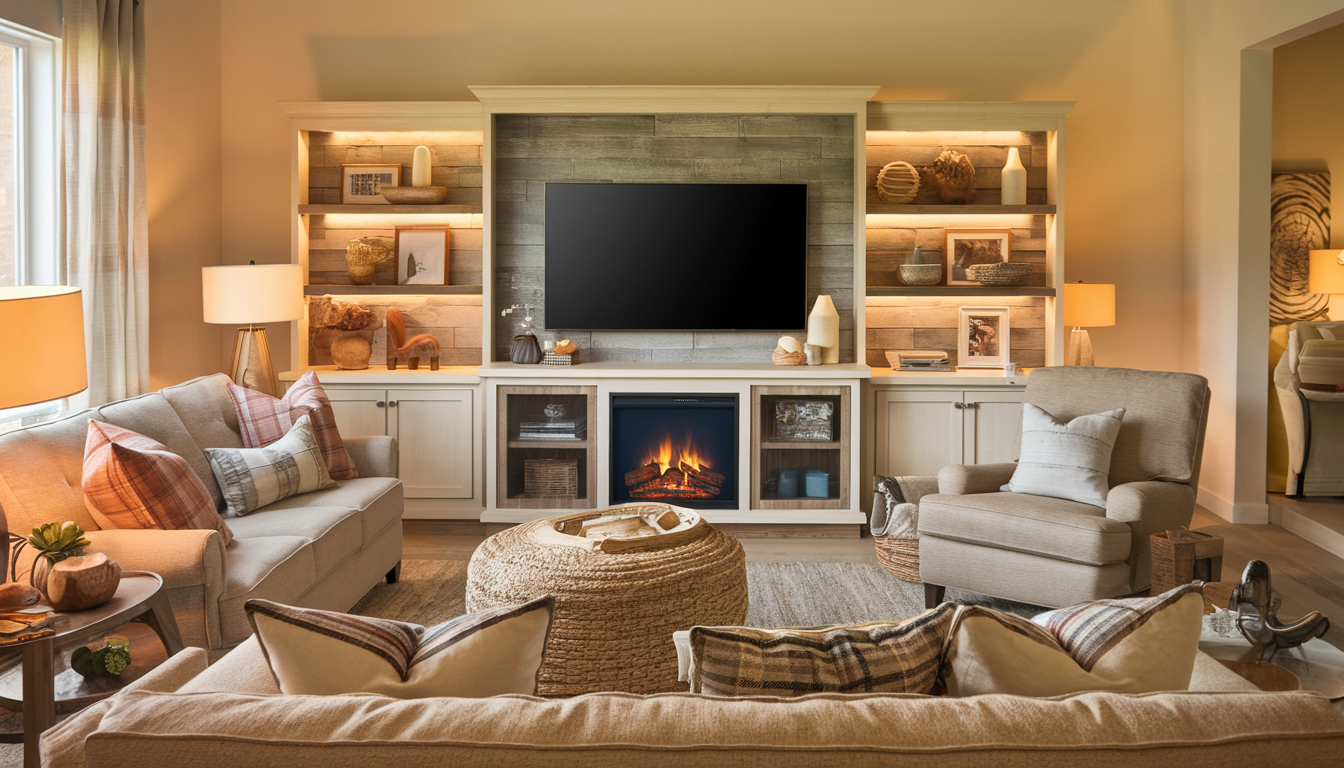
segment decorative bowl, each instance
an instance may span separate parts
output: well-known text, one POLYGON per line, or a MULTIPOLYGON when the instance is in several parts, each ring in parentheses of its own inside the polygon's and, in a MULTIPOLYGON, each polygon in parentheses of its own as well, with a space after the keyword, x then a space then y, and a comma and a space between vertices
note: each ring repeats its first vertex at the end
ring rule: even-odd
POLYGON ((1027 263, 1020 263, 1003 262, 1003 263, 975 265, 966 268, 967 277, 987 286, 1003 286, 1007 287, 1024 285, 1032 272, 1032 265, 1027 263))
POLYGON ((916 286, 932 285, 936 284, 942 279, 943 269, 942 264, 904 264, 898 266, 898 273, 901 281, 907 285, 916 286))
POLYGON ((411 186, 382 186, 380 190, 382 195, 390 204, 399 205, 435 205, 443 203, 448 193, 448 187, 438 186, 415 187, 411 186))

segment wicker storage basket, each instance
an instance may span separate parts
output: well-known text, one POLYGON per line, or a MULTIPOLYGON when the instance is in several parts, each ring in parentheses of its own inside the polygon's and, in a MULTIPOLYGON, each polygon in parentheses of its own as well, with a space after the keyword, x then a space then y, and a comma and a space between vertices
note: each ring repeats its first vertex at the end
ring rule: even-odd
POLYGON ((1001 262, 1003 263, 975 265, 966 268, 967 277, 987 286, 999 286, 1008 287, 1024 285, 1032 272, 1032 265, 1027 263, 1001 262))
POLYGON ((919 566, 919 543, 917 539, 889 536, 875 538, 877 559, 882 567, 891 574, 906 581, 921 582, 919 566))
MULTIPOLYGON (((674 539, 667 547, 615 552, 554 544, 557 525, 573 515, 524 523, 491 536, 474 552, 468 567, 466 602, 468 612, 517 603, 544 593, 555 596, 554 615, 538 677, 538 696, 567 696, 600 691, 620 691, 643 694, 685 690, 685 684, 677 683, 678 661, 671 634, 698 625, 739 625, 746 619, 747 585, 744 553, 737 539, 701 521, 692 539, 674 539)), ((671 508, 666 505, 628 505, 620 510, 635 508, 671 508)))
POLYGON ((574 460, 548 459, 526 459, 524 463, 524 494, 526 498, 578 498, 578 463, 574 460))

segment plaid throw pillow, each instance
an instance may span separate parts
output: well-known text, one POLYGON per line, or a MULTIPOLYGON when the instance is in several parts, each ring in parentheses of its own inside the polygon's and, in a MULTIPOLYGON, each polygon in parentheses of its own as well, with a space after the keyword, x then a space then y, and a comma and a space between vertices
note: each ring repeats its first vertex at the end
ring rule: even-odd
POLYGON ((82 481, 86 505, 95 518, 118 529, 214 529, 220 532, 227 546, 234 535, 218 514, 209 493, 184 459, 150 438, 111 424, 90 420, 88 427, 82 481))
POLYGON ((1046 628, 1064 649, 1086 670, 1091 671, 1101 658, 1146 623, 1158 613, 1190 593, 1202 594, 1203 582, 1192 582, 1159 595, 1145 598, 1106 599, 1040 614, 1032 619, 1033 623, 1046 628))
POLYGON ((879 623, 806 629, 757 629, 741 627, 694 627, 690 632, 691 665, 690 692, 724 696, 768 695, 793 696, 822 692, 860 693, 873 692, 931 694, 938 688, 941 654, 957 605, 948 603, 899 624, 879 623))
POLYGON ((256 599, 245 602, 245 610, 281 692, 287 694, 330 695, 364 692, 402 698, 443 696, 477 698, 508 694, 533 694, 553 614, 554 598, 543 596, 520 605, 502 607, 458 617, 428 629, 401 622, 293 607, 256 599))
POLYGON ((241 516, 282 499, 334 486, 322 457, 310 416, 302 415, 287 435, 265 448, 251 449, 205 449, 215 476, 227 505, 227 515, 241 516))
POLYGON ((333 480, 354 479, 358 473, 338 431, 332 406, 315 374, 309 371, 293 384, 282 398, 278 399, 266 394, 230 383, 227 388, 238 415, 245 448, 260 448, 268 446, 286 435, 301 416, 306 414, 312 417, 316 434, 328 472, 333 480))

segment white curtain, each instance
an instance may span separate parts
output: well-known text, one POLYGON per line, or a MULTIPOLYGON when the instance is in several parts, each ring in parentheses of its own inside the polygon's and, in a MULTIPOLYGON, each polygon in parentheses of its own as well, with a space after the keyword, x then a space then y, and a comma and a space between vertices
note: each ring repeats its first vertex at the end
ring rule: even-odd
POLYGON ((138 0, 63 0, 63 139, 64 215, 60 283, 83 288, 87 349, 90 405, 96 405, 141 393, 149 389, 148 356, 148 252, 144 170, 145 39, 142 2, 138 0))

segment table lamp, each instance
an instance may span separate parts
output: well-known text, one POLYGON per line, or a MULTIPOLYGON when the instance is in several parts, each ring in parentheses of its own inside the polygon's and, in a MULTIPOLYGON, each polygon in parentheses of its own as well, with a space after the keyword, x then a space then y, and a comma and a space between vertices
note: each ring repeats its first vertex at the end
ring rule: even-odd
POLYGON ((1086 284, 1081 282, 1065 284, 1063 317, 1064 325, 1073 326, 1066 344, 1064 365, 1094 366, 1092 347, 1086 327, 1107 327, 1115 325, 1115 286, 1111 284, 1086 284))
POLYGON ((1344 320, 1344 250, 1332 249, 1330 250, 1311 250, 1309 254, 1309 269, 1308 292, 1330 295, 1330 320, 1344 320))
MULTIPOLYGON (((0 377, 0 409, 15 408, 69 397, 87 389, 86 355, 81 292, 79 288, 59 286, 0 287, 0 327, 6 328, 0 349, 7 366, 7 374, 0 377)), ((0 582, 4 582, 8 573, 9 539, 5 517, 0 510, 0 582)))
POLYGON ((247 265, 202 267, 204 321, 213 324, 239 324, 228 373, 237 384, 278 397, 279 388, 268 345, 264 323, 285 322, 301 319, 304 314, 302 266, 297 264, 257 265, 252 261, 247 265))

